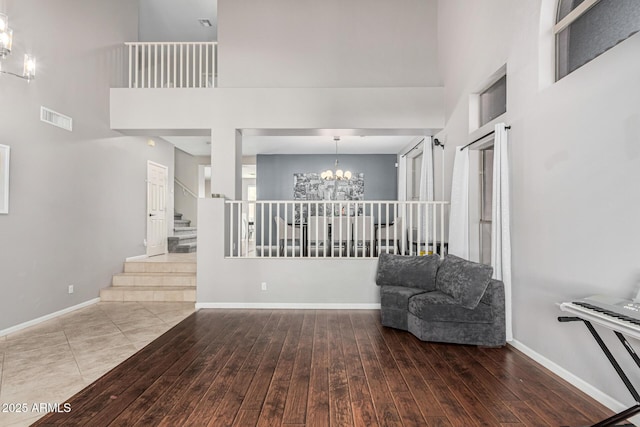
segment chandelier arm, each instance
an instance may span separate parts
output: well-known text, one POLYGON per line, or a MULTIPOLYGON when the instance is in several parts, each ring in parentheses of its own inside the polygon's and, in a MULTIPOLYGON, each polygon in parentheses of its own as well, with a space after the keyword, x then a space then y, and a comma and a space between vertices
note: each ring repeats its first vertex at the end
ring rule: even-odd
POLYGON ((30 78, 26 76, 20 75, 16 73, 10 72, 11 71, 0 70, 0 74, 6 74, 10 75, 26 80, 30 80, 30 78))

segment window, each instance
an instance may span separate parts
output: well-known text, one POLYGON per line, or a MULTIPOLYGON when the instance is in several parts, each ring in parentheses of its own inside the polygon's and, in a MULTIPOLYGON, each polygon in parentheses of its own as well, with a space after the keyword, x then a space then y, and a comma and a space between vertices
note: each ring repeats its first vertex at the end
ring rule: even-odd
POLYGON ((504 75, 496 82, 479 94, 479 106, 480 126, 483 126, 506 112, 507 108, 506 98, 507 94, 506 81, 506 75, 504 75))
POLYGON ((469 96, 469 131, 472 132, 486 125, 507 112, 507 67, 505 63, 502 67, 484 80, 469 96))
POLYGON ((492 145, 480 151, 480 219, 479 223, 480 229, 480 263, 491 265, 491 239, 492 217, 493 181, 493 164, 494 150, 492 145))
POLYGON ((556 81, 569 74, 640 30, 640 1, 636 0, 559 0, 556 24, 554 31, 556 38, 556 81))

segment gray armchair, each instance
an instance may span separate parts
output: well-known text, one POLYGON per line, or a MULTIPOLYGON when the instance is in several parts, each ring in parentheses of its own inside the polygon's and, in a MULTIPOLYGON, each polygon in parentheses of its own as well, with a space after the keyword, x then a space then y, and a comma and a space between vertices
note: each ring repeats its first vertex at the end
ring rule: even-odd
POLYGON ((405 256, 382 253, 379 258, 376 282, 381 287, 381 317, 383 325, 409 331, 421 340, 429 341, 490 346, 501 346, 505 344, 505 300, 504 287, 503 282, 491 279, 492 267, 461 259, 449 254, 441 261, 438 255, 426 256, 405 256))

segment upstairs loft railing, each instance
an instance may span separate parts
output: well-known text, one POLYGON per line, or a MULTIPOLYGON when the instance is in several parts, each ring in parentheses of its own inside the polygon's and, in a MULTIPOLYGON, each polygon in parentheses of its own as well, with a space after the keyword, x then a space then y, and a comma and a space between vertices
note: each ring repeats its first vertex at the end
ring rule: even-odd
POLYGON ((185 42, 158 43, 152 42, 130 42, 125 44, 128 49, 128 88, 208 88, 215 87, 217 42, 201 42, 197 43, 185 42))
POLYGON ((227 246, 225 255, 230 258, 286 258, 306 259, 329 258, 376 258, 381 252, 421 255, 436 253, 442 257, 446 254, 448 245, 445 230, 445 220, 448 216, 449 202, 401 201, 226 201, 225 224, 227 246))

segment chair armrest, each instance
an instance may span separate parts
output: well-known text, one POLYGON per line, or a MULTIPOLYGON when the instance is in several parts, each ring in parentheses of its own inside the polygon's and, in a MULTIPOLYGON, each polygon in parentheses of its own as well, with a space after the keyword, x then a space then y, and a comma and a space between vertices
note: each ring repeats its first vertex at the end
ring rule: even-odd
POLYGON ((483 296, 480 301, 481 302, 491 306, 503 312, 505 307, 505 296, 504 285, 502 281, 491 279, 489 284, 483 296))

